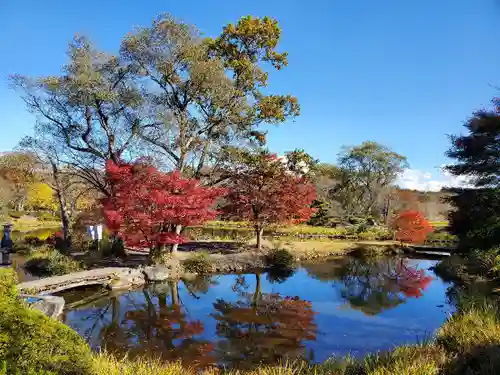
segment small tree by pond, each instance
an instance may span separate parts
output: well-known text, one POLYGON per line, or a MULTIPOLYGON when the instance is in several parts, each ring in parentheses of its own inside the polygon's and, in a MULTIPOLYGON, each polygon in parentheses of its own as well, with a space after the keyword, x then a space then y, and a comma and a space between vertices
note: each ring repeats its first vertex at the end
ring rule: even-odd
POLYGON ((112 230, 114 234, 121 237, 127 245, 150 249, 150 255, 153 260, 163 256, 167 244, 172 246, 172 253, 176 252, 178 244, 182 243, 184 239, 180 232, 183 226, 198 224, 216 217, 217 212, 212 209, 216 199, 223 193, 224 189, 203 187, 196 180, 183 178, 179 172, 163 173, 141 161, 131 164, 125 163, 118 165, 109 160, 106 165, 106 177, 111 187, 112 195, 103 199, 103 210, 108 228, 112 230))
POLYGON ((243 156, 243 163, 237 167, 231 178, 231 187, 224 210, 229 217, 240 220, 247 220, 251 222, 255 230, 257 238, 257 249, 261 248, 263 232, 265 228, 271 225, 302 222, 308 220, 316 210, 310 207, 316 196, 315 186, 304 177, 293 172, 274 154, 264 151, 254 154, 247 154, 243 156))
POLYGON ((396 231, 396 239, 402 242, 411 243, 422 243, 426 240, 428 235, 433 231, 433 227, 421 212, 412 210, 408 210, 400 213, 393 225, 393 226, 396 231))

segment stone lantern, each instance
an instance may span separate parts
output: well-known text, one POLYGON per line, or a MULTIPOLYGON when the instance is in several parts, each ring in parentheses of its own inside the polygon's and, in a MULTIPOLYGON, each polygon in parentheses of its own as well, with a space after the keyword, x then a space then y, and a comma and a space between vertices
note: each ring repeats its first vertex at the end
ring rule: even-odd
POLYGON ((10 255, 11 255, 13 247, 13 243, 11 237, 12 228, 12 224, 4 224, 3 236, 1 240, 0 246, 0 250, 2 257, 2 265, 10 265, 11 263, 10 255))

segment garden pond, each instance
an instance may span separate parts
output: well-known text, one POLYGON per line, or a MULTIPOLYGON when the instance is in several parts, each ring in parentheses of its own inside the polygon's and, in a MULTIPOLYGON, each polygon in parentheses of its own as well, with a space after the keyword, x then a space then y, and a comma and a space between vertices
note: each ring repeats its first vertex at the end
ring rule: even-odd
POLYGON ((85 338, 94 349, 104 348, 119 355, 160 357, 165 360, 180 360, 190 366, 202 367, 213 364, 236 368, 249 368, 261 363, 275 363, 281 360, 302 358, 314 362, 321 362, 332 356, 354 355, 361 356, 367 353, 391 349, 396 345, 418 343, 429 339, 453 311, 453 306, 448 297, 450 285, 438 278, 430 268, 436 264, 436 260, 393 257, 359 258, 342 257, 319 263, 303 264, 294 271, 274 271, 201 277, 193 280, 150 285, 144 288, 118 293, 112 293, 95 289, 81 289, 61 293, 67 302, 63 320, 85 338))

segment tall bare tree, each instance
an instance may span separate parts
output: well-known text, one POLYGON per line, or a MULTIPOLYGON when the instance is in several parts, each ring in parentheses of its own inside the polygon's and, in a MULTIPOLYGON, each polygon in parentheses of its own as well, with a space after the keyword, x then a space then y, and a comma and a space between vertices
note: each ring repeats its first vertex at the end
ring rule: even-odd
POLYGON ((40 166, 45 167, 45 171, 40 170, 43 182, 50 186, 56 194, 59 208, 65 246, 68 251, 71 247, 71 235, 70 216, 68 211, 67 192, 70 187, 64 174, 65 164, 62 160, 62 154, 60 149, 48 138, 38 131, 36 137, 26 137, 22 139, 18 147, 28 152, 36 157, 40 166))

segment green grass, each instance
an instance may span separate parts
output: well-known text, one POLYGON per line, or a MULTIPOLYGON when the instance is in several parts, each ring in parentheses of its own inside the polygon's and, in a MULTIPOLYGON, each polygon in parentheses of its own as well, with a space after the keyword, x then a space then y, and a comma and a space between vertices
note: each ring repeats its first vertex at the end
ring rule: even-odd
POLYGON ((440 228, 448 226, 449 222, 446 220, 442 220, 444 221, 430 221, 430 223, 433 227, 438 228, 440 228))

